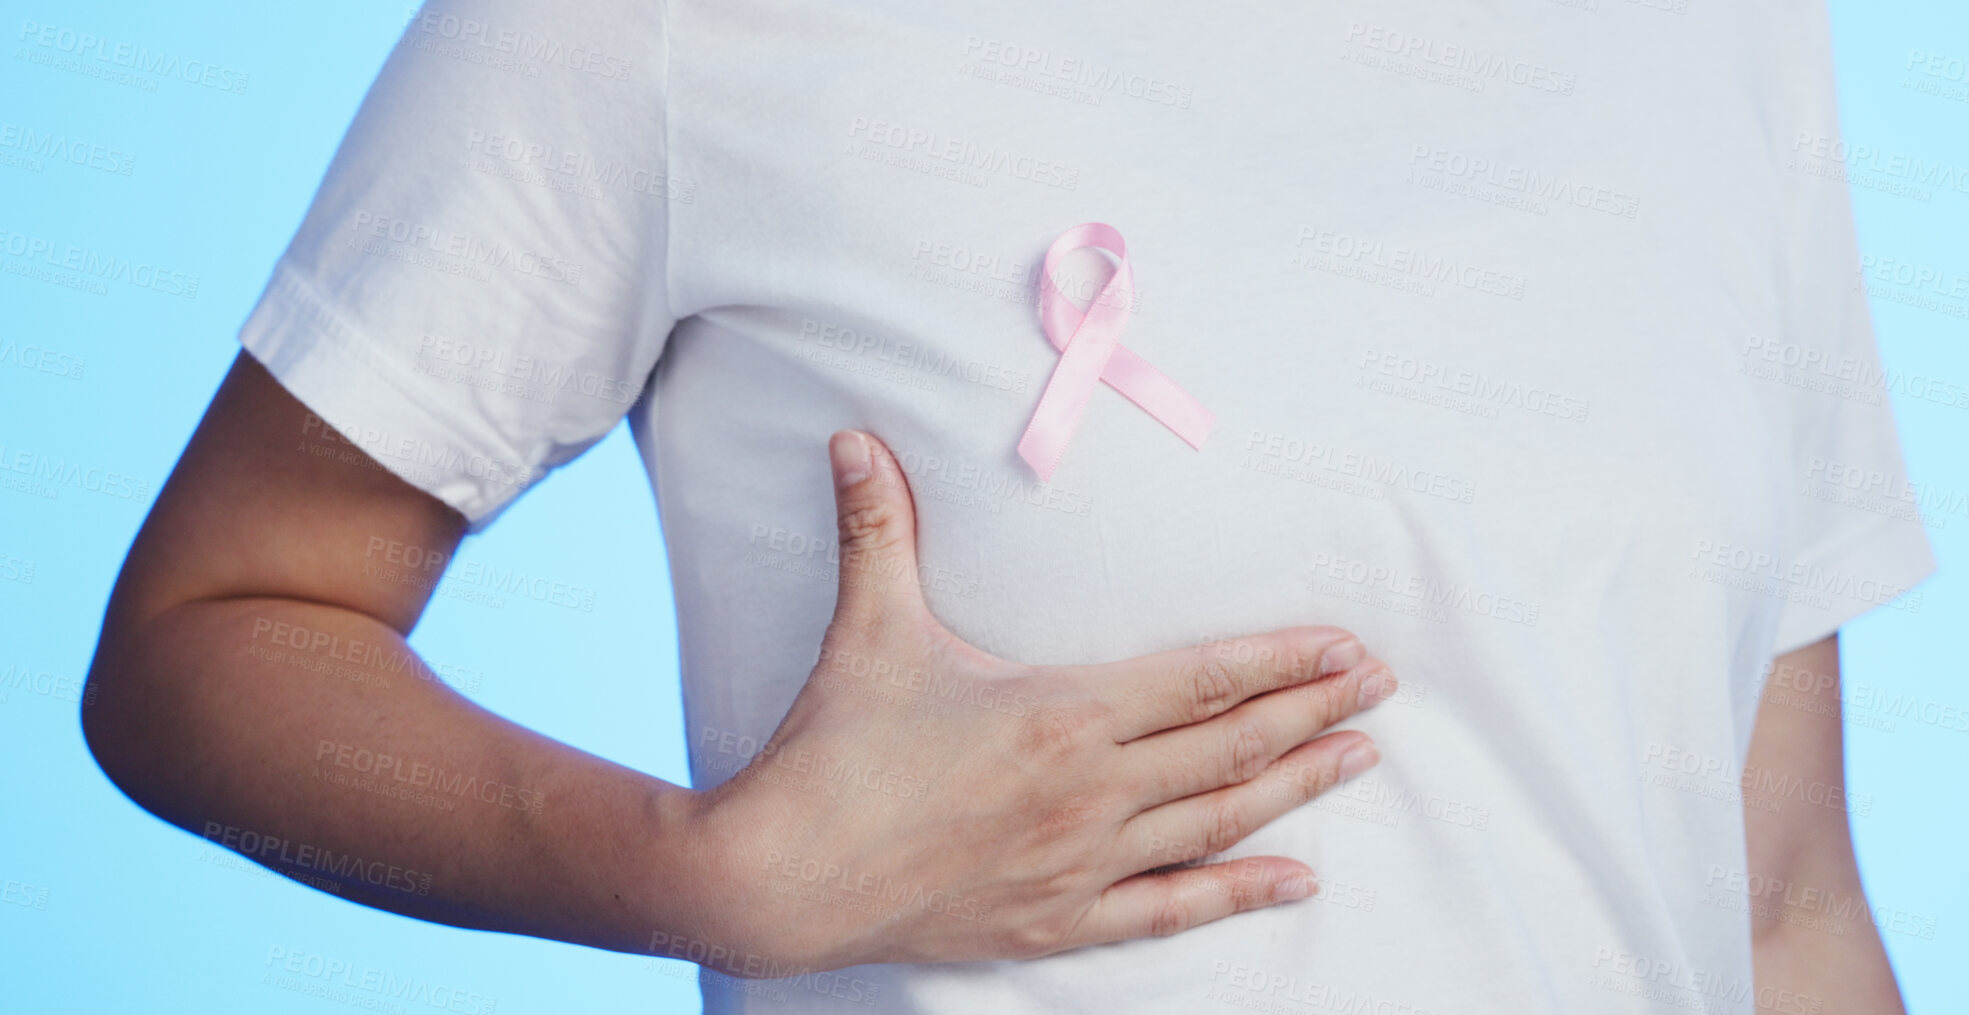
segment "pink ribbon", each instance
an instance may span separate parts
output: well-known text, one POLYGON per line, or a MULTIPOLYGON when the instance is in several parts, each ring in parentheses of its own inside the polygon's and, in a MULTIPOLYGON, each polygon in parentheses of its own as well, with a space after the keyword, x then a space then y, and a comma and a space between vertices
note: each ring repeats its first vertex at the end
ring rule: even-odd
POLYGON ((1103 223, 1086 223, 1070 228, 1054 241, 1045 256, 1040 283, 1040 315, 1045 336, 1062 354, 1017 449, 1043 482, 1049 481, 1098 382, 1104 381, 1199 450, 1214 426, 1214 415, 1170 379, 1120 343, 1134 297, 1132 271, 1123 239, 1115 228, 1103 223), (1083 246, 1105 250, 1118 257, 1118 267, 1085 312, 1075 307, 1058 288, 1052 277, 1060 259, 1083 246))

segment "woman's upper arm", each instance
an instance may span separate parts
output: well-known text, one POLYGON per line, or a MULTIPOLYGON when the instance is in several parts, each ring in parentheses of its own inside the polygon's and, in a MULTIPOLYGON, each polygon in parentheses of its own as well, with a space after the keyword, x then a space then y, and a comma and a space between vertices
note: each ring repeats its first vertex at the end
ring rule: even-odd
POLYGON ((457 511, 386 470, 293 397, 251 355, 240 353, 145 521, 126 560, 110 604, 105 628, 134 626, 164 610, 194 600, 250 596, 300 599, 354 609, 407 633, 422 612, 464 530, 465 520, 457 511))
MULTIPOLYGON (((1797 785, 1843 787, 1844 773, 1838 642, 1836 634, 1776 658, 1758 710, 1742 783, 1750 873, 1764 884, 1782 883, 1844 893, 1858 891, 1859 880, 1843 793, 1807 794, 1804 800, 1769 788, 1797 785)), ((1760 933, 1777 928, 1778 907, 1753 907, 1753 928, 1760 933)))

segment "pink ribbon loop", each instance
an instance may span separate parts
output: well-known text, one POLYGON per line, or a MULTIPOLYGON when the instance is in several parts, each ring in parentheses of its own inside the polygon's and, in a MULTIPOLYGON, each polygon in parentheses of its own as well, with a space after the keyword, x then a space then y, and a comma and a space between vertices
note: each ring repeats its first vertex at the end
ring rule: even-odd
POLYGON ((1191 446, 1200 450, 1214 425, 1214 414, 1170 379, 1120 343, 1134 300, 1132 267, 1127 256, 1125 243, 1117 230, 1105 223, 1086 223, 1070 228, 1054 241, 1045 256, 1040 281, 1040 314, 1044 335, 1062 354, 1017 449, 1043 482, 1051 478, 1097 384, 1104 381, 1170 429, 1191 446), (1053 281, 1054 270, 1065 255, 1084 246, 1105 250, 1119 259, 1116 271, 1085 311, 1077 309, 1053 281))

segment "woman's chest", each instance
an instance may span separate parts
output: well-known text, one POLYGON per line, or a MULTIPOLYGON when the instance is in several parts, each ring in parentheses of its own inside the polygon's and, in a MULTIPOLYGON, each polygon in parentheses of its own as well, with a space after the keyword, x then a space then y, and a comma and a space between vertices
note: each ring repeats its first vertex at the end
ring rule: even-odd
MULTIPOLYGON (((1374 35, 1345 18, 1308 21, 1318 59, 1278 38, 1183 48, 1167 30, 1080 54, 1015 41, 1040 30, 1012 19, 999 35, 945 31, 924 19, 876 20, 860 27, 867 56, 822 75, 813 54, 774 36, 759 57, 772 72, 677 65, 672 171, 699 181, 695 203, 673 207, 672 298, 687 313, 666 383, 742 447, 764 510, 824 534, 827 505, 783 485, 802 471, 777 457, 817 427, 862 426, 885 438, 902 459, 919 509, 922 556, 959 634, 1044 656, 1090 656, 1316 609, 1411 621, 1461 609, 1526 613, 1638 572, 1672 585, 1675 559, 1709 543, 1770 541, 1784 506, 1787 443, 1775 396, 1736 371, 1747 343, 1778 330, 1781 295, 1771 273, 1780 223, 1754 179, 1720 179, 1717 161, 1758 166, 1749 105, 1697 80, 1638 87, 1613 58, 1567 95, 1498 76, 1459 91, 1390 71, 1374 35), (1215 430, 1199 451, 1106 385, 1093 392, 1049 483, 1014 453, 1061 355, 1043 332, 1036 306, 1044 250, 1063 230, 1087 220, 1112 223, 1127 240, 1136 291, 1120 341, 1215 414, 1215 430), (1676 118, 1645 111, 1677 95, 1688 93, 1676 118), (751 120, 710 115, 733 104, 754 110, 751 120)), ((1100 291, 1110 265, 1086 251, 1052 280, 1082 302, 1100 291)), ((1508 25, 1461 25, 1473 40, 1504 40, 1508 25)), ((1612 54, 1610 43, 1575 39, 1575 52, 1612 54)))

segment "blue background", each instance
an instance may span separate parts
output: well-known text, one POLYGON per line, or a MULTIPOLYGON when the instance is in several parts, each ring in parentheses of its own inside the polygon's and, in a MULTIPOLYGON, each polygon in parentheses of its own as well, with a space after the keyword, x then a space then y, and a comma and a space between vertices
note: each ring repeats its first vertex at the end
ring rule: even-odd
MULTIPOLYGON (((414 8, 381 0, 299 4, 8 1, 0 73, 0 128, 58 134, 113 150, 109 172, 0 147, 0 458, 22 452, 131 477, 144 493, 127 497, 63 485, 55 498, 0 486, 0 955, 6 1011, 333 1011, 347 1006, 262 983, 277 948, 436 988, 407 999, 353 991, 382 1010, 444 1010, 522 1012, 698 1010, 694 966, 510 936, 456 930, 379 913, 271 876, 139 811, 99 774, 80 735, 76 703, 108 591, 130 541, 236 350, 233 337, 298 222, 352 114, 414 8), (22 23, 38 21, 247 74, 241 94, 165 77, 144 88, 33 61, 22 23), (112 281, 94 293, 15 273, 30 260, 5 250, 18 234, 197 276, 192 297, 112 281), (25 346, 47 350, 55 368, 33 369, 25 346)), ((672 603, 654 504, 626 430, 622 429, 533 491, 461 552, 598 590, 593 614, 515 597, 502 609, 436 596, 412 643, 483 705, 547 734, 667 780, 686 782, 672 603)), ((1884 934, 1913 1012, 1969 1011, 1969 876, 1964 875, 1969 732, 1903 718, 1864 726, 1848 721, 1849 787, 1874 801, 1853 823, 1871 901, 1935 921, 1933 937, 1884 934)), ((1969 5, 1943 0, 1891 4, 1833 3, 1844 133, 1852 141, 1969 168, 1969 84, 1923 77, 1908 65, 1917 49, 1969 60, 1969 5), (1948 96, 1915 90, 1917 80, 1954 88, 1948 96)), ((1961 649, 1969 512, 1958 507, 1929 521, 1943 572, 1924 586, 1920 611, 1877 610, 1844 632, 1846 682, 1969 711, 1961 649)), ((1855 189, 1862 252, 1961 274, 1969 271, 1969 192, 1934 187, 1930 201, 1855 189)), ((1874 282, 1872 309, 1886 367, 1969 386, 1969 300, 1938 297, 1930 308, 1897 302, 1914 288, 1874 282)), ((1896 396, 1895 407, 1915 483, 1958 501, 1969 494, 1969 408, 1896 396)))

